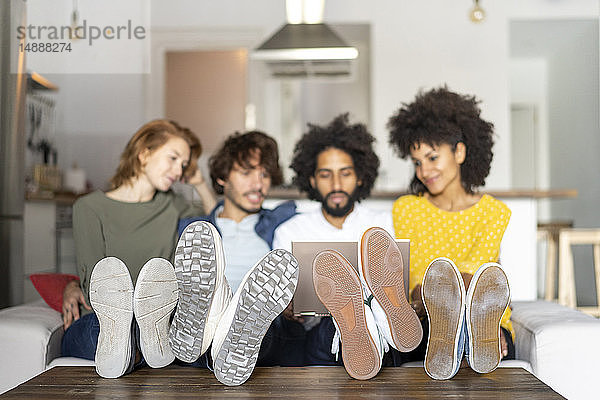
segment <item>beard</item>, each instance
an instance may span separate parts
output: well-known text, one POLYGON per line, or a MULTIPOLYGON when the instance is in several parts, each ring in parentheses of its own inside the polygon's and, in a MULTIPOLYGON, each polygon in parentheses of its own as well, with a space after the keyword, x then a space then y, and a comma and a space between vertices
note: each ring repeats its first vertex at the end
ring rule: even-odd
MULTIPOLYGON (((232 188, 231 190, 224 190, 224 195, 234 206, 242 211, 247 214, 254 214, 258 213, 261 209, 262 205, 256 208, 249 209, 240 204, 236 199, 235 193, 232 188)), ((249 192, 245 192, 242 196, 255 193, 259 193, 264 199, 265 195, 259 191, 253 191, 249 192)))
POLYGON ((330 215, 334 217, 343 217, 349 214, 353 209, 354 205, 357 200, 358 185, 351 194, 343 191, 334 191, 329 193, 324 197, 317 191, 318 202, 320 201, 325 212, 330 215), (329 206, 328 201, 331 196, 342 194, 347 197, 347 201, 345 205, 341 206, 338 204, 334 207, 329 206))

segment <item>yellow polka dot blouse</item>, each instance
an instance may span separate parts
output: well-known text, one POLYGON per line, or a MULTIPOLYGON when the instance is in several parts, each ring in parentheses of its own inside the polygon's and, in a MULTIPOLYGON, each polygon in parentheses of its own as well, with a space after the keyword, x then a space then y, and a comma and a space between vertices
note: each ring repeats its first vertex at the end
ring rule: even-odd
MULTIPOLYGON (((460 272, 472 274, 485 262, 498 262, 500 244, 511 215, 510 209, 503 203, 486 194, 475 204, 467 209, 456 212, 450 212, 439 209, 423 196, 407 195, 397 199, 393 206, 393 220, 396 238, 410 239, 410 275, 409 284, 411 292, 417 284, 421 284, 426 268, 433 259, 440 257, 446 257, 454 261, 460 272)), ((510 319, 510 308, 502 318, 502 327, 510 331, 514 339, 514 333, 510 319)))

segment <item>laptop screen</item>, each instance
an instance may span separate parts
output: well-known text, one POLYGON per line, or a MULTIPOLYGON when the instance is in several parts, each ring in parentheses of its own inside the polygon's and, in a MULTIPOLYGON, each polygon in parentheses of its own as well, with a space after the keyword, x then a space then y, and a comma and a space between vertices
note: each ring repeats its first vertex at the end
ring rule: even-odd
MULTIPOLYGON (((292 252, 298 261, 299 267, 299 274, 298 283, 294 297, 293 304, 294 314, 300 316, 300 315, 311 316, 327 316, 330 314, 317 297, 313 284, 312 269, 312 264, 315 257, 319 252, 329 249, 335 250, 342 254, 358 271, 358 243, 354 241, 294 241, 292 244, 292 252)), ((409 283, 409 259, 410 239, 395 239, 398 245, 403 259, 403 272, 405 294, 408 299, 409 283)))

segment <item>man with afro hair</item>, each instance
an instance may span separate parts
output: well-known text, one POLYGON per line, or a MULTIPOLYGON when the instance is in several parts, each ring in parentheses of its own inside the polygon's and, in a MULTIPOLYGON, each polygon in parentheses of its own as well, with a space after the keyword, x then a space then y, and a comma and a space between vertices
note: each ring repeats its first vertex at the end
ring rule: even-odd
MULTIPOLYGON (((312 200, 322 203, 314 211, 298 214, 280 225, 275 232, 273 247, 291 250, 291 241, 359 241, 364 231, 373 226, 381 227, 393 235, 392 219, 389 212, 370 209, 357 203, 369 196, 378 174, 379 160, 373 149, 374 139, 364 124, 350 124, 348 114, 341 114, 326 126, 309 124, 309 129, 295 146, 291 167, 296 174, 292 182, 312 200)), ((332 343, 336 330, 331 317, 325 317, 320 320, 316 318, 305 318, 305 329, 308 329, 305 359, 306 365, 342 365, 342 360, 332 353, 332 343)))
POLYGON ((373 210, 356 204, 370 195, 378 174, 379 160, 373 149, 374 139, 364 124, 349 124, 348 114, 340 114, 328 126, 308 125, 309 129, 295 146, 291 167, 296 174, 292 182, 301 191, 306 193, 309 199, 321 202, 321 207, 311 212, 299 214, 282 224, 275 230, 273 248, 291 249, 291 242, 298 240, 327 240, 331 241, 358 240, 364 230, 372 226, 379 226, 393 233, 390 213, 373 210))

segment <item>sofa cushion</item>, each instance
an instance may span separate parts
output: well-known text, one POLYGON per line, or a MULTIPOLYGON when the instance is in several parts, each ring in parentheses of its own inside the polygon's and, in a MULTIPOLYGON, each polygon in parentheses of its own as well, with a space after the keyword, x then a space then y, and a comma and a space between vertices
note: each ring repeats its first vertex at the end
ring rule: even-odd
POLYGON ((60 354, 60 348, 63 332, 61 314, 52 309, 42 300, 0 310, 0 353, 2 357, 0 364, 0 393, 10 389, 41 373, 49 362, 60 354))
POLYGON ((90 360, 81 358, 73 357, 58 357, 51 361, 49 365, 47 366, 46 370, 48 370, 55 367, 62 366, 95 366, 94 360, 90 360))
POLYGON ((554 303, 543 301, 512 302, 513 311, 511 317, 517 338, 515 345, 516 357, 520 359, 528 360, 531 364, 534 375, 562 395, 568 398, 593 398, 597 396, 597 391, 592 383, 597 381, 600 374, 599 359, 600 361, 600 320, 573 309, 568 308, 554 303))

